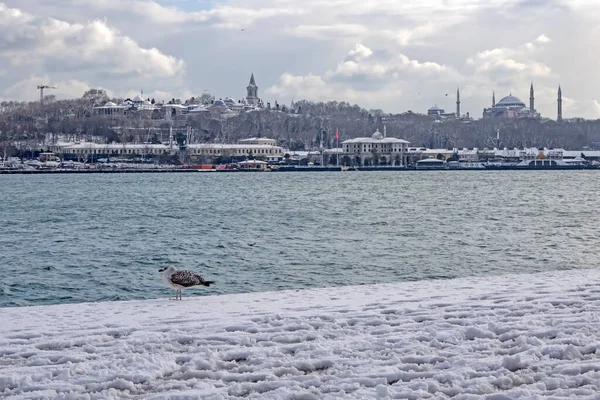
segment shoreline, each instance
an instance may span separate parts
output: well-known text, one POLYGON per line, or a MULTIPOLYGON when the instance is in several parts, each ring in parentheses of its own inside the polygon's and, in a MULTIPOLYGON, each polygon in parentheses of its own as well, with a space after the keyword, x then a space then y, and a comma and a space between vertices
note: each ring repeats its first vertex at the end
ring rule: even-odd
POLYGON ((327 167, 323 168, 315 167, 306 167, 304 168, 281 168, 268 171, 260 170, 207 169, 185 169, 181 168, 163 169, 138 168, 124 169, 73 170, 0 170, 0 175, 44 175, 67 174, 108 174, 131 173, 239 173, 278 172, 343 172, 388 171, 418 172, 433 171, 540 171, 588 171, 586 170, 600 171, 600 168, 594 167, 584 167, 580 168, 574 167, 563 168, 559 167, 537 168, 508 167, 490 168, 467 168, 445 169, 419 169, 400 167, 361 167, 343 171, 341 167, 327 167))

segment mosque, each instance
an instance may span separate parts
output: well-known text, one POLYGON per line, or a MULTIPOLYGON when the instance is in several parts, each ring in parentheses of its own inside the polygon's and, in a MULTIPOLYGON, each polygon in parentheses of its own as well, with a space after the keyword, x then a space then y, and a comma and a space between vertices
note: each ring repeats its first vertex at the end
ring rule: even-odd
MULTIPOLYGON (((529 118, 540 118, 540 115, 535 108, 535 95, 533 83, 531 83, 530 90, 529 107, 518 98, 512 95, 511 93, 496 103, 495 98, 495 92, 492 96, 492 106, 483 110, 483 119, 496 118, 508 118, 512 119, 529 118)), ((557 117, 557 121, 562 121, 562 92, 559 85, 557 104, 558 102, 557 117)))

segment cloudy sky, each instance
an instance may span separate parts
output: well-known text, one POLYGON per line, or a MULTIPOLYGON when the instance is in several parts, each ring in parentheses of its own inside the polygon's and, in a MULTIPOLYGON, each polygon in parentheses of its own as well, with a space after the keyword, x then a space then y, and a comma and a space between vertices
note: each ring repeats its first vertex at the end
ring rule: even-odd
POLYGON ((596 49, 600 30, 600 0, 361 0, 111 0, 0 0, 0 99, 36 100, 38 83, 60 86, 53 92, 58 98, 79 97, 87 88, 102 87, 115 96, 132 96, 142 91, 155 99, 187 98, 207 91, 219 97, 242 98, 251 72, 255 74, 261 99, 289 103, 292 99, 343 100, 369 108, 380 108, 387 112, 424 112, 434 104, 453 112, 457 85, 461 89, 462 110, 478 118, 491 101, 492 90, 498 100, 511 92, 528 104, 529 85, 533 80, 536 90, 536 107, 545 117, 556 118, 556 90, 562 84, 564 117, 600 118, 600 52, 596 49))

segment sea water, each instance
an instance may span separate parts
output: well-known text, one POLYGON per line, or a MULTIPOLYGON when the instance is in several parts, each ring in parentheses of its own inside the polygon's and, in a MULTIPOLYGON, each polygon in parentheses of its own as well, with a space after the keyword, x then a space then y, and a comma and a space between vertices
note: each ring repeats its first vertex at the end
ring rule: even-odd
POLYGON ((598 201, 600 173, 593 171, 368 171, 311 173, 250 173, 20 175, 0 176, 0 307, 96 301, 139 299, 173 296, 173 291, 164 287, 158 269, 167 264, 190 269, 217 283, 214 287, 185 289, 184 296, 204 295, 361 284, 596 267, 600 247, 598 201))

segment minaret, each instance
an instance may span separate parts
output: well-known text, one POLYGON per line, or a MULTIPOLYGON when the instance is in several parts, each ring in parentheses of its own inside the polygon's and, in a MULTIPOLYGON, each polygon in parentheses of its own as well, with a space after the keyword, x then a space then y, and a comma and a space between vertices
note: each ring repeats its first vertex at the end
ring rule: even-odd
POLYGON ((461 117, 460 110, 460 94, 459 89, 457 86, 457 90, 456 111, 456 117, 459 118, 461 117))
POLYGON ((562 121, 562 93, 560 85, 559 84, 558 92, 558 96, 557 103, 558 101, 557 120, 558 122, 562 121))
POLYGON ((495 91, 493 91, 492 102, 492 107, 495 107, 496 103, 495 96, 495 91))
POLYGON ((533 83, 531 83, 530 90, 530 112, 532 115, 532 117, 535 112, 534 101, 534 92, 533 83))
POLYGON ((258 87, 255 82, 255 78, 252 72, 249 84, 247 87, 247 96, 246 101, 247 99, 248 104, 257 106, 259 102, 258 95, 258 87))

